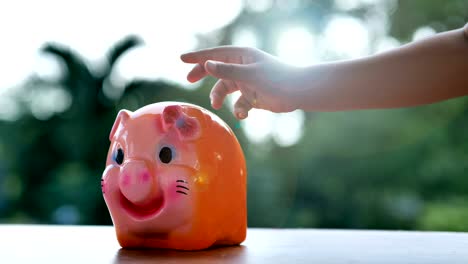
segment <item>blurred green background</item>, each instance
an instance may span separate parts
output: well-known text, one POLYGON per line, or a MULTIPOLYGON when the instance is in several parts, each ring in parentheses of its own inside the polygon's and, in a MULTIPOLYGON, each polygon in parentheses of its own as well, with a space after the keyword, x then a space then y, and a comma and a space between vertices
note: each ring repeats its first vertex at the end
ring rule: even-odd
MULTIPOLYGON (((468 0, 327 0, 307 1, 303 0, 157 1, 75 1, 39 1, 19 1, 0 4, 0 32, 2 36, 0 57, 0 223, 82 224, 112 224, 99 187, 109 144, 108 135, 119 108, 133 110, 150 103, 169 100, 186 101, 210 109, 208 95, 215 80, 210 77, 197 84, 190 84, 184 79, 190 68, 179 60, 179 54, 190 50, 224 44, 231 44, 256 47, 276 55, 288 63, 299 66, 334 60, 355 58, 384 51, 439 32, 462 27, 468 20, 468 0)), ((404 109, 327 113, 306 113, 299 110, 285 115, 254 110, 246 121, 238 122, 231 116, 234 94, 220 111, 214 111, 231 126, 242 144, 248 164, 248 223, 250 227, 297 227, 468 231, 468 101, 466 97, 426 106, 404 109)))

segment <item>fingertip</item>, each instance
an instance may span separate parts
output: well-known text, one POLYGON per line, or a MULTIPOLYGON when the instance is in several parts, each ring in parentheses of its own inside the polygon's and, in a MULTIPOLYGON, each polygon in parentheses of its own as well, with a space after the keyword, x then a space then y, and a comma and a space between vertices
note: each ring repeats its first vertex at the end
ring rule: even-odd
POLYGON ((206 76, 206 72, 201 64, 198 64, 188 73, 187 78, 188 81, 193 83, 198 81, 205 77, 206 76))
POLYGON ((187 81, 191 83, 195 83, 196 81, 192 76, 188 75, 187 74, 186 80, 187 78, 187 81))
POLYGON ((238 119, 244 119, 248 116, 248 112, 252 109, 252 107, 249 103, 244 95, 241 95, 237 101, 234 106, 234 112, 235 112, 238 119))
POLYGON ((247 118, 248 114, 247 112, 243 111, 236 111, 235 114, 236 118, 240 120, 247 118))
POLYGON ((194 83, 198 81, 199 79, 200 81, 200 77, 192 71, 188 73, 186 78, 190 83, 194 83))
POLYGON ((180 55, 180 59, 184 62, 186 62, 187 58, 189 53, 185 53, 180 55))
POLYGON ((210 102, 213 109, 218 110, 222 107, 222 102, 219 102, 219 100, 216 100, 215 95, 214 97, 211 93, 210 98, 210 102))
POLYGON ((180 58, 181 60, 186 63, 197 63, 196 53, 194 52, 190 52, 182 54, 181 53, 180 58))
POLYGON ((216 110, 220 110, 221 106, 213 103, 211 103, 212 108, 216 110))
POLYGON ((205 69, 211 74, 215 73, 217 65, 218 64, 210 60, 207 60, 205 63, 205 69))
POLYGON ((215 102, 212 100, 211 103, 212 108, 216 110, 219 110, 221 108, 220 104, 215 102))
POLYGON ((237 112, 237 119, 242 120, 242 119, 246 119, 247 117, 247 113, 243 112, 239 112, 238 114, 237 112))

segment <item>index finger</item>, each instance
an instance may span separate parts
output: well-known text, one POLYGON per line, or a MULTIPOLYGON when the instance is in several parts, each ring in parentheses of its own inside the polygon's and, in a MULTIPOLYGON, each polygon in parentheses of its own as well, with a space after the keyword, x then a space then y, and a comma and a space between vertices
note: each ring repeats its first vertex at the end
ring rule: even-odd
POLYGON ((204 64, 207 60, 211 60, 224 62, 229 63, 242 63, 241 56, 253 56, 253 51, 249 48, 240 47, 232 46, 219 46, 221 47, 209 48, 187 53, 181 55, 181 60, 187 63, 195 63, 204 64))

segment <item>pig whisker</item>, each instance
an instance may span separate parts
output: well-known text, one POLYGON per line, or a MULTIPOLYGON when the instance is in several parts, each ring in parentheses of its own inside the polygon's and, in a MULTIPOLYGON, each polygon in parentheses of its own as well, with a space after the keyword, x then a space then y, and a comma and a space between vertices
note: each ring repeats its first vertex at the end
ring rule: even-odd
POLYGON ((181 188, 188 190, 189 190, 189 188, 184 186, 179 185, 175 186, 181 188))
MULTIPOLYGON (((180 194, 188 195, 186 191, 185 190, 189 191, 189 188, 185 186, 181 185, 176 185, 176 188, 180 188, 184 190, 176 190, 177 193, 182 193, 180 194)), ((184 180, 176 180, 177 183, 181 183, 188 184, 188 182, 184 180)))

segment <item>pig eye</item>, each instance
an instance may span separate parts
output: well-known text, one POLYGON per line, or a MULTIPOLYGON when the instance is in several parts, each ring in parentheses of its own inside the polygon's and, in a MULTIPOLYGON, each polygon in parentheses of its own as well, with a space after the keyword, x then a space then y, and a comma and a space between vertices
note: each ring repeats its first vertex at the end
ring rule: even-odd
POLYGON ((173 152, 171 148, 167 147, 162 147, 159 153, 159 158, 161 161, 162 162, 167 164, 170 163, 173 157, 173 152))
POLYGON ((120 148, 119 148, 116 153, 114 157, 115 162, 120 165, 123 163, 124 159, 124 153, 122 149, 120 148))

